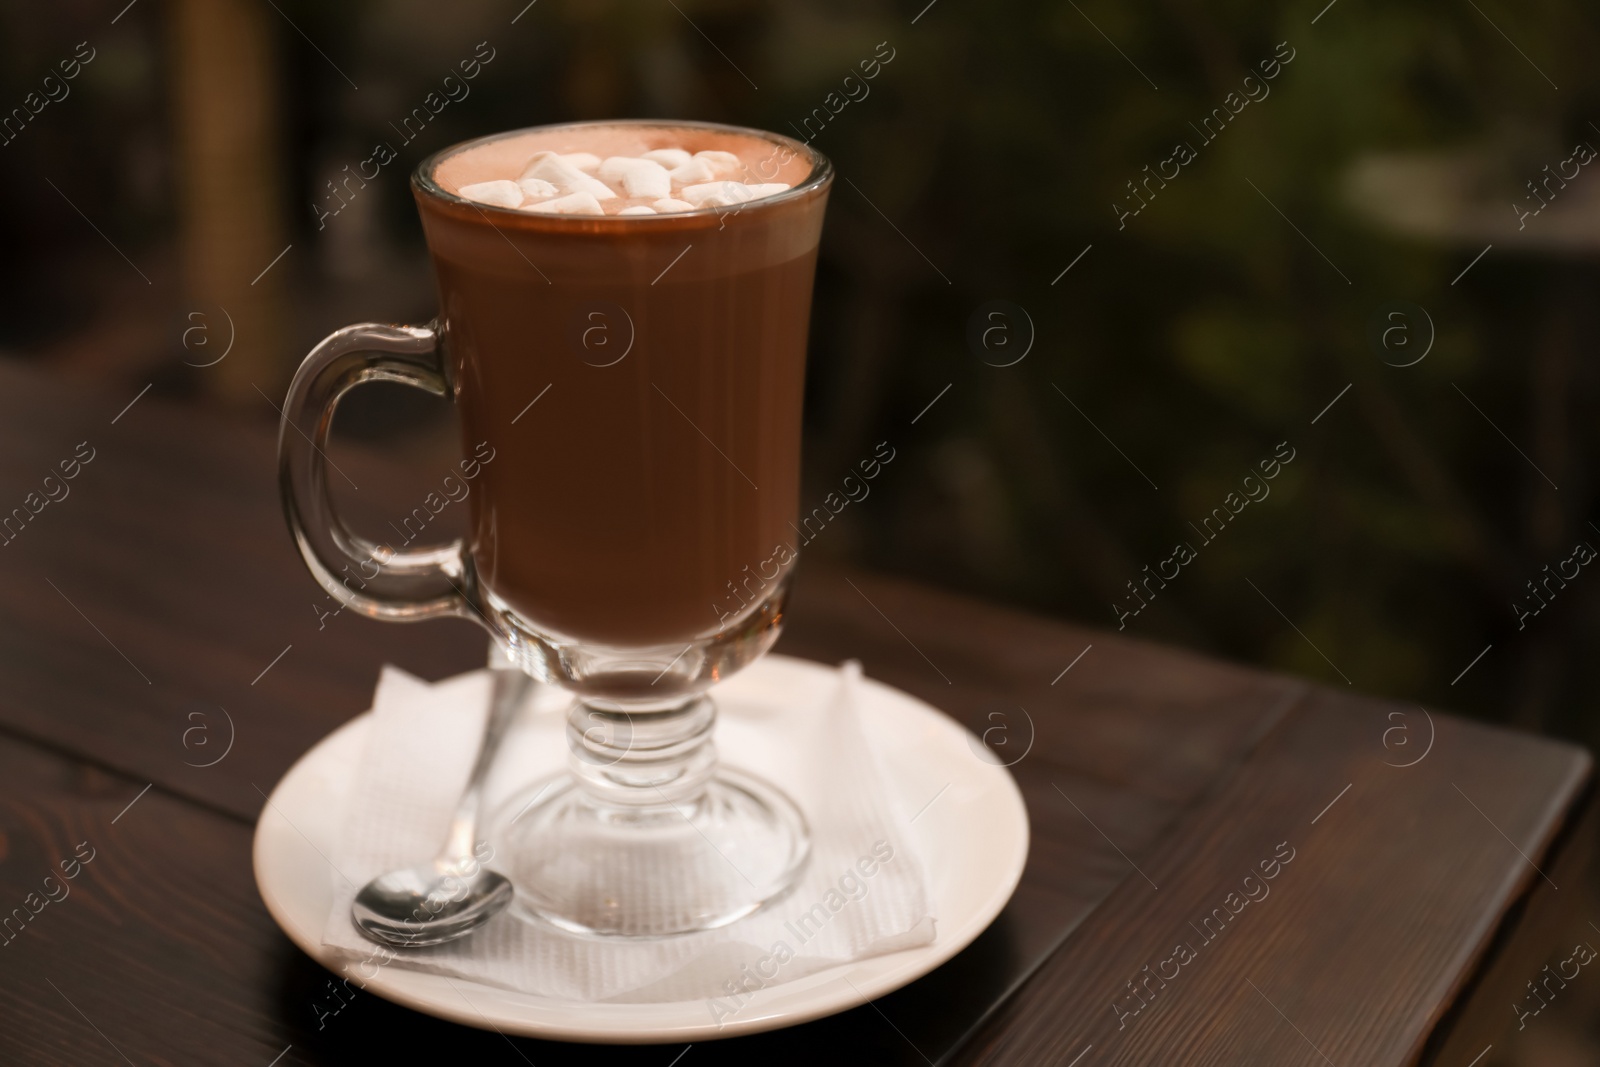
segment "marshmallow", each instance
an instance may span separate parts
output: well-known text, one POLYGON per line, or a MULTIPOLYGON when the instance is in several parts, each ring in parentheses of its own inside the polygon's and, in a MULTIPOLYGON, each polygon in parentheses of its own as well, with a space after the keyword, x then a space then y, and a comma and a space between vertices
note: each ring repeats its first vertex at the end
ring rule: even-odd
POLYGON ((469 200, 501 207, 518 207, 523 202, 524 196, 523 191, 516 182, 505 180, 493 180, 462 186, 458 191, 458 195, 469 200))
POLYGON ((516 183, 520 188, 525 196, 531 199, 546 199, 558 195, 559 191, 556 186, 547 180, 536 178, 522 178, 516 183))
POLYGON ((614 186, 621 185, 628 197, 664 197, 669 195, 671 190, 671 180, 666 169, 659 163, 641 158, 623 157, 609 157, 601 164, 598 171, 599 177, 614 186))
POLYGON ((694 158, 704 161, 713 171, 715 178, 726 179, 741 174, 745 168, 737 155, 723 151, 708 150, 695 153, 694 158))
POLYGON ((682 149, 670 148, 648 151, 641 154, 641 158, 655 162, 668 169, 674 168, 690 161, 692 157, 690 153, 682 149))
POLYGON ((569 157, 563 157, 551 152, 539 152, 531 158, 521 174, 519 179, 540 179, 552 184, 558 192, 567 194, 588 193, 598 200, 612 199, 617 195, 603 182, 585 173, 571 162, 569 157))
POLYGON ((783 183, 762 183, 758 184, 752 184, 748 186, 753 198, 767 197, 791 189, 790 185, 783 183))
POLYGON ((601 164, 600 158, 594 154, 586 152, 560 154, 561 159, 579 170, 584 172, 593 173, 601 164))
POLYGON ((616 213, 621 216, 654 215, 658 213, 655 210, 647 206, 639 205, 625 208, 616 213))
POLYGON ((695 210, 695 205, 680 199, 667 197, 655 201, 652 206, 657 213, 669 213, 695 210))
POLYGON ((745 202, 753 198, 752 189, 742 183, 734 181, 719 181, 689 186, 682 190, 682 197, 699 208, 729 206, 745 202))
POLYGON ((718 175, 711 165, 703 159, 691 158, 690 160, 670 170, 669 177, 674 185, 687 185, 707 182, 716 180, 718 175))
POLYGON ((604 209, 594 195, 587 192, 577 192, 554 200, 550 200, 528 206, 524 210, 540 213, 569 215, 584 214, 604 215, 604 209))

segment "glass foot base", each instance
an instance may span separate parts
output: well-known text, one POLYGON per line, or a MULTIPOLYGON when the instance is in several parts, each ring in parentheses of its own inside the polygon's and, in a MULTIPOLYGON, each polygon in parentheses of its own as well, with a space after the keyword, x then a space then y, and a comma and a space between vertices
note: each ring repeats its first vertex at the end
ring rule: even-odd
POLYGON ((748 915, 786 892, 799 878, 810 852, 809 832, 801 812, 787 796, 764 780, 721 766, 697 797, 655 805, 630 807, 597 802, 568 774, 535 782, 508 800, 492 820, 495 867, 514 884, 513 912, 573 933, 618 937, 651 938, 718 928, 748 915))

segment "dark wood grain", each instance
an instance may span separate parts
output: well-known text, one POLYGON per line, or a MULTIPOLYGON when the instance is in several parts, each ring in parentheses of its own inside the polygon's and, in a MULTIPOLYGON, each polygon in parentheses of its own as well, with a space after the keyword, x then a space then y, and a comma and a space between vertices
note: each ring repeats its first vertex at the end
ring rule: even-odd
POLYGON ((1530 996, 1527 983, 1543 979, 1542 968, 1571 956, 1577 943, 1600 948, 1600 933, 1584 910, 1586 882, 1594 876, 1595 840, 1600 831, 1600 810, 1592 780, 1578 810, 1565 822, 1539 866, 1550 877, 1530 880, 1524 893, 1513 901, 1488 948, 1463 984, 1461 992, 1441 1013, 1443 1017, 1418 1062, 1431 1065, 1468 1065, 1492 1046, 1511 1062, 1538 1062, 1531 1056, 1507 1056, 1541 1025, 1542 1008, 1531 1020, 1518 1015, 1517 1009, 1530 1010, 1538 1004, 1530 996))
POLYGON ((1305 683, 1094 630, 1042 619, 888 577, 801 570, 780 651, 824 661, 848 654, 861 658, 868 673, 940 707, 979 733, 1002 725, 1010 761, 1032 737, 1032 752, 1079 773, 1184 803, 1214 779, 1218 769, 1251 745, 1307 687, 1305 683))
MULTIPOLYGON (((801 569, 779 651, 827 662, 861 658, 868 673, 940 707, 991 740, 1020 783, 1033 827, 1032 851, 1018 893, 993 928, 943 969, 867 1007, 781 1033, 696 1046, 693 1062, 1069 1063, 1093 1044, 1079 1064, 1268 1063, 1404 1064, 1456 1054, 1501 1032, 1481 1019, 1555 939, 1573 893, 1554 890, 1585 863, 1594 807, 1587 757, 1571 748, 1442 718, 1429 757, 1410 768, 1384 739, 1401 708, 884 578, 807 564, 801 569), (1118 1030, 1111 1000, 1281 840, 1298 850, 1263 902, 1249 906, 1149 1008, 1118 1030)), ((291 547, 277 507, 273 432, 143 398, 95 396, 0 366, 0 515, 86 439, 96 457, 0 554, 0 869, 0 904, 17 907, 78 841, 101 850, 62 903, 48 905, 0 950, 0 1063, 80 1064, 133 1063, 266 1063, 289 1047, 282 1063, 409 1062, 416 1048, 443 1043, 475 1062, 668 1064, 682 1048, 597 1049, 506 1039, 453 1026, 361 994, 335 1016, 317 1020, 328 974, 288 944, 257 900, 249 865, 249 834, 265 790, 316 740, 365 707, 383 661, 434 679, 480 664, 485 640, 465 622, 390 627, 348 615, 318 620, 321 597, 291 547)), ((433 478, 347 446, 334 457, 358 488, 343 494, 366 529, 408 510, 433 478)))
MULTIPOLYGON (((0 612, 27 623, 0 629, 0 721, 18 731, 244 817, 253 817, 262 800, 253 783, 266 786, 331 727, 365 708, 380 665, 387 660, 427 677, 441 677, 482 663, 485 639, 468 623, 382 627, 348 613, 319 622, 315 606, 333 607, 301 567, 276 504, 275 438, 268 426, 186 411, 181 418, 149 396, 111 423, 131 397, 106 398, 67 389, 11 369, 0 369, 0 512, 18 503, 80 442, 88 441, 96 456, 70 483, 70 496, 48 505, 0 551, 0 612), (212 769, 189 766, 214 760, 230 717, 238 733, 232 754, 212 769), (208 753, 184 747, 185 730, 209 723, 207 734, 218 743, 208 753)), ((374 526, 407 509, 415 491, 402 472, 351 449, 335 459, 364 488, 350 502, 374 526)))
POLYGON ((1082 1055, 1082 1067, 1180 1062, 1185 1064, 1290 1063, 1408 1064, 1417 1062, 1443 1014, 1478 972, 1524 895, 1547 875, 1539 870, 1590 783, 1591 760, 1570 747, 1436 716, 1437 739, 1426 759, 1402 769, 1381 740, 1395 710, 1420 718, 1417 709, 1323 692, 1290 713, 1235 774, 1186 814, 1171 836, 1139 863, 1150 881, 1127 879, 963 1051, 960 1062, 1003 1064, 1061 1063, 1082 1055), (1295 855, 1265 887, 1267 895, 1214 928, 1195 927, 1219 905, 1286 842, 1295 855), (1194 957, 1185 964, 1165 964, 1181 944, 1194 957))

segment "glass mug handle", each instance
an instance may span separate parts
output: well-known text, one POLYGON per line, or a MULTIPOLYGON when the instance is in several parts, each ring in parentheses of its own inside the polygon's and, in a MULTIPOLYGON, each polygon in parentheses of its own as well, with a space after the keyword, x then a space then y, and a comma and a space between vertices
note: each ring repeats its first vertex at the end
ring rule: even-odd
POLYGON ((280 489, 288 524, 306 564, 320 585, 342 604, 367 616, 388 621, 418 621, 447 615, 485 621, 477 602, 475 575, 461 538, 433 547, 399 551, 371 541, 352 531, 335 509, 329 490, 326 449, 336 404, 352 388, 369 381, 397 381, 445 398, 450 395, 437 326, 399 326, 370 323, 347 326, 329 335, 308 353, 293 377, 283 411, 278 447, 280 489))

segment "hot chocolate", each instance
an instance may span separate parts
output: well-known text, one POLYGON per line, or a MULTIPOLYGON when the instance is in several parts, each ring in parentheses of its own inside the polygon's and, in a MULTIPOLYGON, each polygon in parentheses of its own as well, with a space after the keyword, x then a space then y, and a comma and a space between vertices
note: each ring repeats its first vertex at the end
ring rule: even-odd
POLYGON ((548 128, 479 141, 452 151, 421 173, 417 198, 436 271, 449 362, 468 446, 487 440, 497 452, 472 496, 471 550, 481 584, 496 607, 555 640, 619 648, 687 644, 737 625, 724 617, 730 589, 795 536, 804 363, 814 263, 827 192, 825 163, 796 141, 711 127, 608 123, 548 128))

